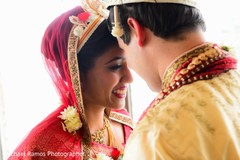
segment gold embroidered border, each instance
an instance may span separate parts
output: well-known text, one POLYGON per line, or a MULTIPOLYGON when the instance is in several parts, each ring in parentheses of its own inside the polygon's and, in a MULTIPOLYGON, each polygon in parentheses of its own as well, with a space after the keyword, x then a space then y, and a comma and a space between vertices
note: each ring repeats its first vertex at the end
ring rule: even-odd
POLYGON ((189 51, 181 57, 176 60, 168 69, 167 67, 167 71, 164 76, 163 81, 163 88, 166 88, 167 87, 169 83, 171 83, 173 76, 177 69, 181 65, 188 60, 199 55, 200 54, 205 52, 213 45, 209 43, 208 43, 201 46, 200 46, 189 51))
POLYGON ((90 143, 91 138, 90 137, 90 132, 88 127, 84 109, 82 96, 80 80, 80 76, 78 64, 77 55, 77 51, 78 37, 74 35, 73 31, 76 26, 74 26, 71 31, 69 35, 68 44, 68 62, 71 79, 72 85, 73 90, 75 95, 76 101, 77 104, 76 104, 80 111, 80 114, 83 125, 84 133, 83 138, 86 143, 90 143))
POLYGON ((132 129, 134 125, 133 126, 133 122, 131 118, 123 114, 111 111, 110 114, 109 118, 118 122, 122 123, 131 127, 132 129))
POLYGON ((82 148, 81 146, 83 155, 82 160, 89 160, 91 156, 90 150, 87 145, 86 145, 82 143, 81 144, 82 148))
POLYGON ((76 26, 73 26, 68 39, 68 61, 70 74, 71 78, 72 86, 75 96, 77 105, 80 111, 80 114, 83 125, 84 133, 83 137, 84 141, 88 144, 91 142, 91 138, 89 128, 87 124, 87 121, 84 108, 82 94, 81 88, 80 73, 79 69, 78 62, 77 54, 87 41, 92 34, 103 20, 104 20, 102 17, 98 16, 95 20, 91 21, 88 25, 84 30, 84 34, 83 35, 80 39, 76 36, 74 34, 73 30, 74 30, 76 26))
POLYGON ((73 31, 76 26, 74 26, 71 31, 69 36, 68 43, 68 62, 71 79, 72 85, 72 87, 74 91, 76 100, 78 104, 77 104, 82 114, 84 112, 82 97, 81 93, 80 78, 79 70, 78 66, 77 55, 76 50, 77 52, 78 37, 75 36, 73 32, 73 31))

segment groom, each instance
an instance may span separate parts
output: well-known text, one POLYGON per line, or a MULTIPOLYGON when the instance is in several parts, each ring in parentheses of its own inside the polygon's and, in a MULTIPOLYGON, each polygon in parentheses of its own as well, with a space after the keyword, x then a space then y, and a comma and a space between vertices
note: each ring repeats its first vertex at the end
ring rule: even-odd
POLYGON ((236 69, 237 61, 232 57, 230 53, 214 43, 207 40, 204 35, 206 28, 205 23, 196 0, 107 0, 107 6, 110 11, 109 24, 112 34, 117 37, 120 47, 124 50, 127 57, 128 65, 146 81, 151 90, 159 93, 159 95, 143 114, 127 143, 124 155, 124 160, 150 160, 159 159, 168 160, 172 159, 217 160, 219 159, 230 160, 240 159, 240 95, 240 76, 236 69))

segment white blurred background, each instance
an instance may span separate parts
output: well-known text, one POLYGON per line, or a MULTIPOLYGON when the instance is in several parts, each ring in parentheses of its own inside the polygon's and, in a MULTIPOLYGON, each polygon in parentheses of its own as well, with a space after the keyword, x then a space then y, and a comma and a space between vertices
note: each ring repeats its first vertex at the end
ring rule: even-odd
MULTIPOLYGON (((78 0, 0 0, 0 18, 1 22, 0 29, 0 158, 6 159, 29 131, 59 105, 59 102, 50 78, 43 64, 40 52, 40 47, 41 39, 46 28, 51 21, 57 16, 63 12, 79 4, 78 0)), ((231 46, 234 50, 240 54, 240 23, 239 19, 240 11, 237 4, 237 0, 220 1, 214 0, 201 0, 201 7, 207 23, 207 37, 214 42, 231 46)), ((142 112, 157 94, 150 91, 144 81, 133 72, 134 77, 134 81, 131 87, 133 111, 133 117, 136 122, 142 112)))

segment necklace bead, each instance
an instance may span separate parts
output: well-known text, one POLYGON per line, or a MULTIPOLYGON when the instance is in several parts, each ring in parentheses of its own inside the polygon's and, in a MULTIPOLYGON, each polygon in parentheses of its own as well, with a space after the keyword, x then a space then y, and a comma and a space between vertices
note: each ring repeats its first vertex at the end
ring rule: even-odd
POLYGON ((91 134, 92 141, 97 142, 95 143, 103 144, 104 142, 104 137, 105 129, 109 128, 110 124, 109 120, 105 117, 104 118, 104 127, 100 129, 95 131, 95 132, 91 134))

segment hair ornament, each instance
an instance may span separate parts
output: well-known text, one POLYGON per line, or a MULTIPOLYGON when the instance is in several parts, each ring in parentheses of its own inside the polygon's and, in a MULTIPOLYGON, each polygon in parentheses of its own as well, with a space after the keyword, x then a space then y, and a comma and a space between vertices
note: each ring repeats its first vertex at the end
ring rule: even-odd
POLYGON ((57 117, 61 118, 64 122, 63 124, 62 122, 62 126, 64 131, 69 131, 67 132, 75 134, 77 130, 81 128, 82 127, 82 123, 79 116, 77 109, 73 106, 68 106, 68 107, 64 109, 65 110, 61 112, 60 111, 61 115, 57 117))
POLYGON ((70 22, 77 26, 75 27, 73 31, 75 36, 79 37, 79 38, 83 36, 85 28, 87 28, 89 24, 90 23, 94 21, 99 17, 106 19, 108 18, 109 12, 106 8, 104 3, 102 1, 98 0, 83 0, 81 5, 83 8, 85 12, 81 13, 76 16, 70 16, 69 18, 70 22))
POLYGON ((75 36, 82 37, 82 36, 84 29, 87 25, 87 20, 89 20, 90 14, 91 13, 86 12, 82 12, 84 13, 81 13, 76 16, 70 16, 69 18, 70 22, 76 25, 77 25, 74 30, 74 32, 73 30, 75 36))
POLYGON ((89 12, 95 15, 99 15, 104 18, 107 19, 109 15, 109 11, 106 9, 106 5, 102 2, 104 1, 98 0, 83 0, 82 3, 82 7, 83 7, 85 11, 89 12))

